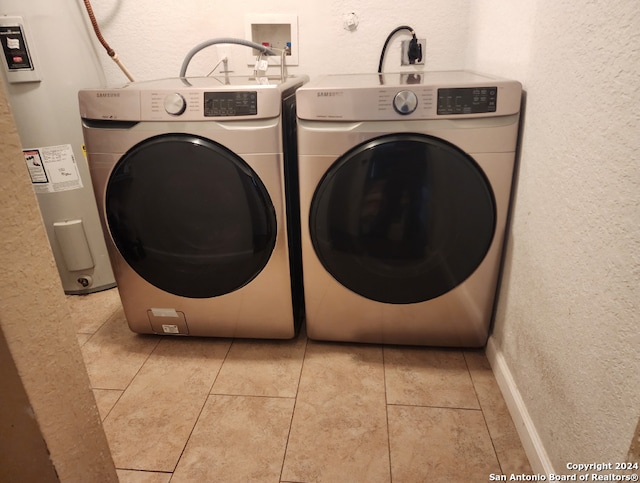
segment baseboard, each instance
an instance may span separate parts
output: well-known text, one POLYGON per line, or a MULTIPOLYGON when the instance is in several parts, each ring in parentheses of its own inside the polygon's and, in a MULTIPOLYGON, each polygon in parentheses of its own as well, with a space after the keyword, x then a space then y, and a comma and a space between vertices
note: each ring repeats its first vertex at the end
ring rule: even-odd
POLYGON ((491 336, 487 344, 486 354, 510 413, 530 463, 534 474, 556 474, 546 451, 510 371, 502 353, 491 336))

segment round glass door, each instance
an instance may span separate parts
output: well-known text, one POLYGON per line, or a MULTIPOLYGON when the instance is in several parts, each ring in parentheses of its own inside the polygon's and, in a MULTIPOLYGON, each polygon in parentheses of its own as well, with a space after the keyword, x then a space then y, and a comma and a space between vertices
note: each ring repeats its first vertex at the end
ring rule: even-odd
POLYGON ((238 156, 224 147, 210 140, 188 134, 167 134, 148 139, 134 147, 121 158, 111 174, 106 191, 106 214, 111 236, 126 262, 142 277, 155 286, 170 293, 191 298, 205 298, 218 296, 237 290, 258 275, 268 262, 275 245, 277 227, 275 211, 265 187, 254 171, 238 156))
POLYGON ((435 298, 455 288, 471 275, 485 257, 494 236, 496 213, 493 192, 484 174, 474 160, 456 147, 437 138, 415 134, 396 134, 385 136, 363 143, 345 154, 333 164, 318 185, 311 204, 309 226, 313 246, 323 266, 335 279, 347 288, 371 300, 395 304, 417 303, 435 298))

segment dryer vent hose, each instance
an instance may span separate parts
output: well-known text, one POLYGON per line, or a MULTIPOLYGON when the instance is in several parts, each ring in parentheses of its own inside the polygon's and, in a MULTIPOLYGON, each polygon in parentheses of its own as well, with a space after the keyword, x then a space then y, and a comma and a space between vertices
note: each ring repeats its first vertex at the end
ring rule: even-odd
POLYGON ((112 49, 104 38, 100 30, 98 23, 96 19, 91 5, 90 0, 84 0, 84 4, 86 9, 96 36, 109 55, 132 83, 135 81, 133 77, 122 63, 119 58, 116 52, 112 49))
POLYGON ((235 44, 250 47, 258 50, 262 53, 268 55, 276 55, 274 51, 262 45, 244 39, 232 38, 213 38, 205 41, 197 45, 188 52, 184 60, 181 68, 179 77, 184 78, 189 64, 194 55, 205 48, 217 44, 235 44))

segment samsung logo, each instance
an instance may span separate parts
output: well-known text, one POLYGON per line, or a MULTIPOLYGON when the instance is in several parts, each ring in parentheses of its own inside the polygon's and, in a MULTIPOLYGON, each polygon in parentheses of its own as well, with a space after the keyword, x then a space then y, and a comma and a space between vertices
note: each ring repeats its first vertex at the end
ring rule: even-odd
POLYGON ((336 97, 341 96, 345 93, 342 91, 320 91, 318 92, 317 93, 317 97, 336 97))
POLYGON ((95 95, 99 98, 109 98, 120 97, 120 93, 112 92, 100 92, 95 95))

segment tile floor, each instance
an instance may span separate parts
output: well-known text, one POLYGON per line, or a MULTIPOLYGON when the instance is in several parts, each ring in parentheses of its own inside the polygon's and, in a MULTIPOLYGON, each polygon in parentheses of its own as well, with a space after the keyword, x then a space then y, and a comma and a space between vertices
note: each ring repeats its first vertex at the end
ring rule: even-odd
POLYGON ((282 341, 144 336, 129 332, 116 289, 88 295, 67 297, 77 328, 77 335, 120 480, 125 483, 234 482, 448 482, 487 482, 490 474, 531 473, 531 469, 483 351, 317 342, 307 340, 303 330, 295 340, 282 341))

